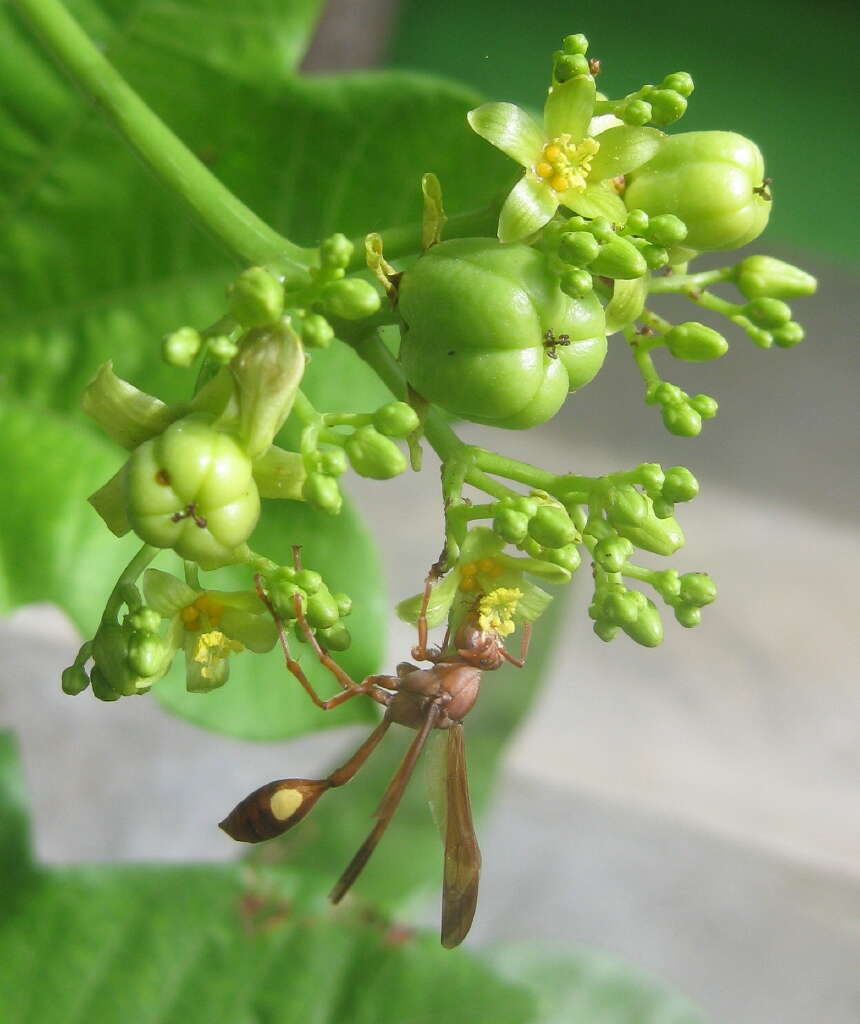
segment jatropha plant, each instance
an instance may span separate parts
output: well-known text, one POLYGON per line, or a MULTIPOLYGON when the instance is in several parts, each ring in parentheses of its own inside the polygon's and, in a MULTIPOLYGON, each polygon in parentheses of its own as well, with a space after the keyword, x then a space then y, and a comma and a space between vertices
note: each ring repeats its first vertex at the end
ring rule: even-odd
MULTIPOLYGON (((761 153, 752 141, 728 131, 669 132, 685 111, 694 83, 683 71, 615 100, 598 90, 599 61, 589 57, 586 37, 571 34, 555 54, 541 120, 505 101, 472 109, 464 126, 510 157, 523 171, 508 196, 486 196, 491 212, 446 217, 441 181, 428 172, 416 186, 424 202, 422 231, 373 231, 355 242, 336 232, 311 251, 281 239, 195 164, 186 179, 222 208, 224 233, 262 238, 271 257, 240 272, 209 327, 178 325, 163 340, 163 359, 190 375, 187 401, 168 404, 101 367, 82 397, 85 412, 129 453, 123 465, 89 500, 114 535, 136 534, 142 545, 111 591, 99 628, 62 675, 63 690, 111 701, 148 692, 183 657, 188 690, 203 694, 228 684, 230 658, 282 647, 287 667, 322 710, 364 696, 385 709, 380 723, 349 761, 322 780, 288 779, 269 783, 242 801, 221 824, 238 841, 257 842, 281 834, 304 818, 325 791, 350 781, 394 722, 417 733, 382 801, 376 825, 331 894, 338 901, 356 879, 391 819, 429 733, 448 731, 442 943, 454 947, 469 931, 475 908, 480 860, 466 788, 462 721, 476 701, 483 672, 526 661, 530 632, 551 599, 544 585, 563 586, 587 563, 594 582, 589 614, 600 640, 623 634, 647 648, 664 639, 658 598, 684 627, 696 626, 717 592, 709 574, 641 565, 636 551, 669 558, 685 541, 674 508, 696 497, 700 486, 688 468, 647 463, 595 477, 543 468, 462 442, 451 423, 467 420, 505 430, 528 430, 554 417, 568 397, 598 376, 612 335, 628 348, 644 383, 644 397, 674 435, 693 438, 718 411, 713 396, 688 393, 659 374, 654 355, 699 363, 725 355, 727 338, 696 319, 674 324, 650 307, 654 298, 671 292, 727 319, 762 348, 795 346, 804 336, 785 300, 812 294, 816 281, 801 270, 765 255, 752 255, 714 270, 690 269, 699 253, 735 250, 759 237, 769 219, 773 195, 761 153), (418 627, 412 657, 430 667, 403 662, 394 673, 352 680, 336 659, 349 645, 350 597, 294 553, 285 565, 253 546, 263 498, 306 503, 333 517, 342 511, 341 477, 349 471, 381 481, 420 469, 425 444, 442 462, 439 539, 428 539, 428 559, 442 552, 396 612, 418 627), (334 337, 354 347, 391 390, 392 400, 378 408, 332 413, 316 408, 301 387, 310 360, 324 364, 334 337), (305 645, 341 687, 334 697, 320 698, 297 658, 295 642, 305 645), (200 575, 230 564, 247 569, 245 589, 229 592, 207 586, 200 575), (400 328, 394 352, 379 334, 384 326, 400 328), (151 565, 166 552, 173 552, 174 572, 151 565), (740 296, 733 302, 710 289, 732 284, 740 296), (428 631, 445 629, 438 647, 429 646, 428 631), (505 645, 519 631, 517 655, 505 645)), ((151 156, 156 121, 133 94, 114 85, 105 105, 118 119, 143 126, 132 142, 151 156)), ((98 97, 107 64, 95 51, 78 75, 98 97)), ((21 3, 37 23, 39 4, 21 3)))

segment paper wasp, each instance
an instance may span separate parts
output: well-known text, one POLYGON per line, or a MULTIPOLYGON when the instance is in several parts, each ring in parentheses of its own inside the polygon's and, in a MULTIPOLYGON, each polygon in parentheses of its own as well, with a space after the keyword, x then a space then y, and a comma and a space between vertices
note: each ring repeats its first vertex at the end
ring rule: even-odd
MULTIPOLYGON (((353 755, 322 780, 290 779, 272 781, 248 795, 219 825, 233 840, 255 843, 279 836, 303 819, 326 790, 345 785, 357 774, 393 723, 418 731, 380 801, 375 825, 329 894, 336 905, 354 884, 392 819, 430 733, 435 729, 446 730, 445 770, 444 859, 441 934, 442 945, 451 949, 463 941, 471 926, 476 907, 481 857, 474 829, 467 780, 463 720, 477 701, 483 672, 496 670, 506 662, 522 668, 528 652, 531 625, 524 623, 519 659, 505 649, 503 637, 493 629, 480 628, 477 599, 451 637, 450 625, 440 649, 428 648, 427 610, 434 582, 433 571, 428 577, 417 622, 418 642, 411 652, 413 659, 430 663, 431 668, 421 668, 407 661, 399 664, 394 675, 372 675, 356 683, 319 644, 303 614, 299 597, 294 598, 297 624, 317 658, 333 674, 343 691, 328 699, 321 699, 290 651, 282 621, 258 577, 257 589, 276 621, 287 667, 319 708, 326 711, 358 696, 365 696, 385 707, 383 718, 353 755)), ((299 552, 294 552, 296 567, 300 568, 299 552)))

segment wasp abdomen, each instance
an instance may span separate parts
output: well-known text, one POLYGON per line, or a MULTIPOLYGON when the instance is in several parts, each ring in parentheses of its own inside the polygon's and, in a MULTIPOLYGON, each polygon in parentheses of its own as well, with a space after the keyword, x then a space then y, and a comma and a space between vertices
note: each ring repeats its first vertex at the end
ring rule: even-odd
POLYGON ((249 843, 256 843, 279 836, 299 822, 313 807, 322 794, 332 784, 327 780, 288 779, 273 781, 259 788, 239 802, 223 821, 218 826, 234 840, 249 843))

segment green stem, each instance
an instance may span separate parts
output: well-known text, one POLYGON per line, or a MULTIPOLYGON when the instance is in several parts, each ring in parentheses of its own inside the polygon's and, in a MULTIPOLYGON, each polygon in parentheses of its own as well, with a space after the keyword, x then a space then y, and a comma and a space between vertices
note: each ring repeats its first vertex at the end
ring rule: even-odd
POLYGON ((164 184, 188 203, 205 226, 243 263, 274 263, 289 281, 304 281, 311 258, 309 251, 301 249, 270 228, 227 189, 155 114, 128 84, 97 48, 58 0, 13 0, 21 14, 75 84, 108 115, 120 132, 164 184))
POLYGON ((101 620, 102 624, 115 622, 120 608, 124 602, 124 593, 127 586, 135 583, 145 569, 162 549, 144 544, 128 564, 118 579, 109 597, 101 620))
POLYGON ((547 471, 493 452, 478 449, 477 462, 478 468, 487 472, 525 485, 535 489, 549 491, 557 481, 557 476, 547 471))
POLYGON ((695 291, 733 278, 736 268, 732 266, 728 266, 719 269, 692 274, 673 274, 661 276, 652 276, 648 283, 648 292, 652 294, 695 291))
POLYGON ((646 386, 646 401, 648 401, 648 395, 663 381, 658 372, 648 351, 648 341, 636 333, 635 328, 624 328, 624 335, 627 341, 636 364, 646 386))

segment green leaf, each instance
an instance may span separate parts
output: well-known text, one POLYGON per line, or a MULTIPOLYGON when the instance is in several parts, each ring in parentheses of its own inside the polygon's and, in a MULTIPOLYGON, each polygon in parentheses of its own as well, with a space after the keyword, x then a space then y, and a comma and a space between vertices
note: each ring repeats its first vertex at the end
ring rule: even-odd
MULTIPOLYGON (((301 544, 304 565, 321 573, 334 592, 347 592, 353 598, 353 610, 346 622, 352 636, 352 647, 335 659, 357 680, 377 670, 383 657, 387 605, 375 545, 348 502, 339 516, 332 518, 301 503, 289 501, 268 501, 253 540, 254 547, 282 564, 291 564, 291 544, 301 544)), ((375 719, 374 706, 365 698, 353 700, 335 712, 325 713, 313 704, 297 680, 287 671, 279 645, 266 655, 243 653, 231 658, 228 684, 207 694, 186 692, 184 658, 178 657, 169 675, 151 691, 164 707, 195 724, 233 736, 265 740, 281 739, 315 730, 336 727, 357 721, 369 722, 375 719)), ((300 643, 290 634, 291 650, 322 697, 341 690, 333 676, 320 665, 307 646, 300 643)), ((231 568, 201 576, 202 585, 211 589, 247 589, 251 584, 248 572, 231 568)))
POLYGON ((543 1024, 679 1024, 704 1024, 704 1017, 683 997, 667 991, 652 980, 607 956, 580 951, 543 948, 522 944, 489 950, 487 958, 505 978, 526 986, 535 996, 537 1003, 536 1020, 543 1024))
POLYGON ((4 843, 0 850, 0 869, 5 879, 18 878, 13 901, 5 899, 0 916, 0 1001, 5 1019, 20 1024, 115 1024, 119 1019, 149 1024, 278 1024, 289 1020, 320 1024, 375 1024, 382 1019, 472 1024, 476 1005, 498 1024, 525 1024, 533 1019, 533 997, 520 985, 501 981, 479 959, 466 953, 449 954, 429 936, 394 930, 353 911, 295 902, 292 892, 266 891, 240 866, 32 868, 23 879, 18 876, 24 833, 16 758, 9 735, 0 735, 0 821, 4 843))
POLYGON ((88 636, 94 630, 114 581, 141 543, 133 535, 119 541, 111 535, 93 508, 86 501, 86 497, 113 476, 125 455, 85 425, 67 417, 31 408, 6 396, 0 405, 0 428, 5 442, 0 450, 0 475, 8 483, 5 498, 0 504, 0 612, 28 602, 52 601, 61 607, 88 636))

